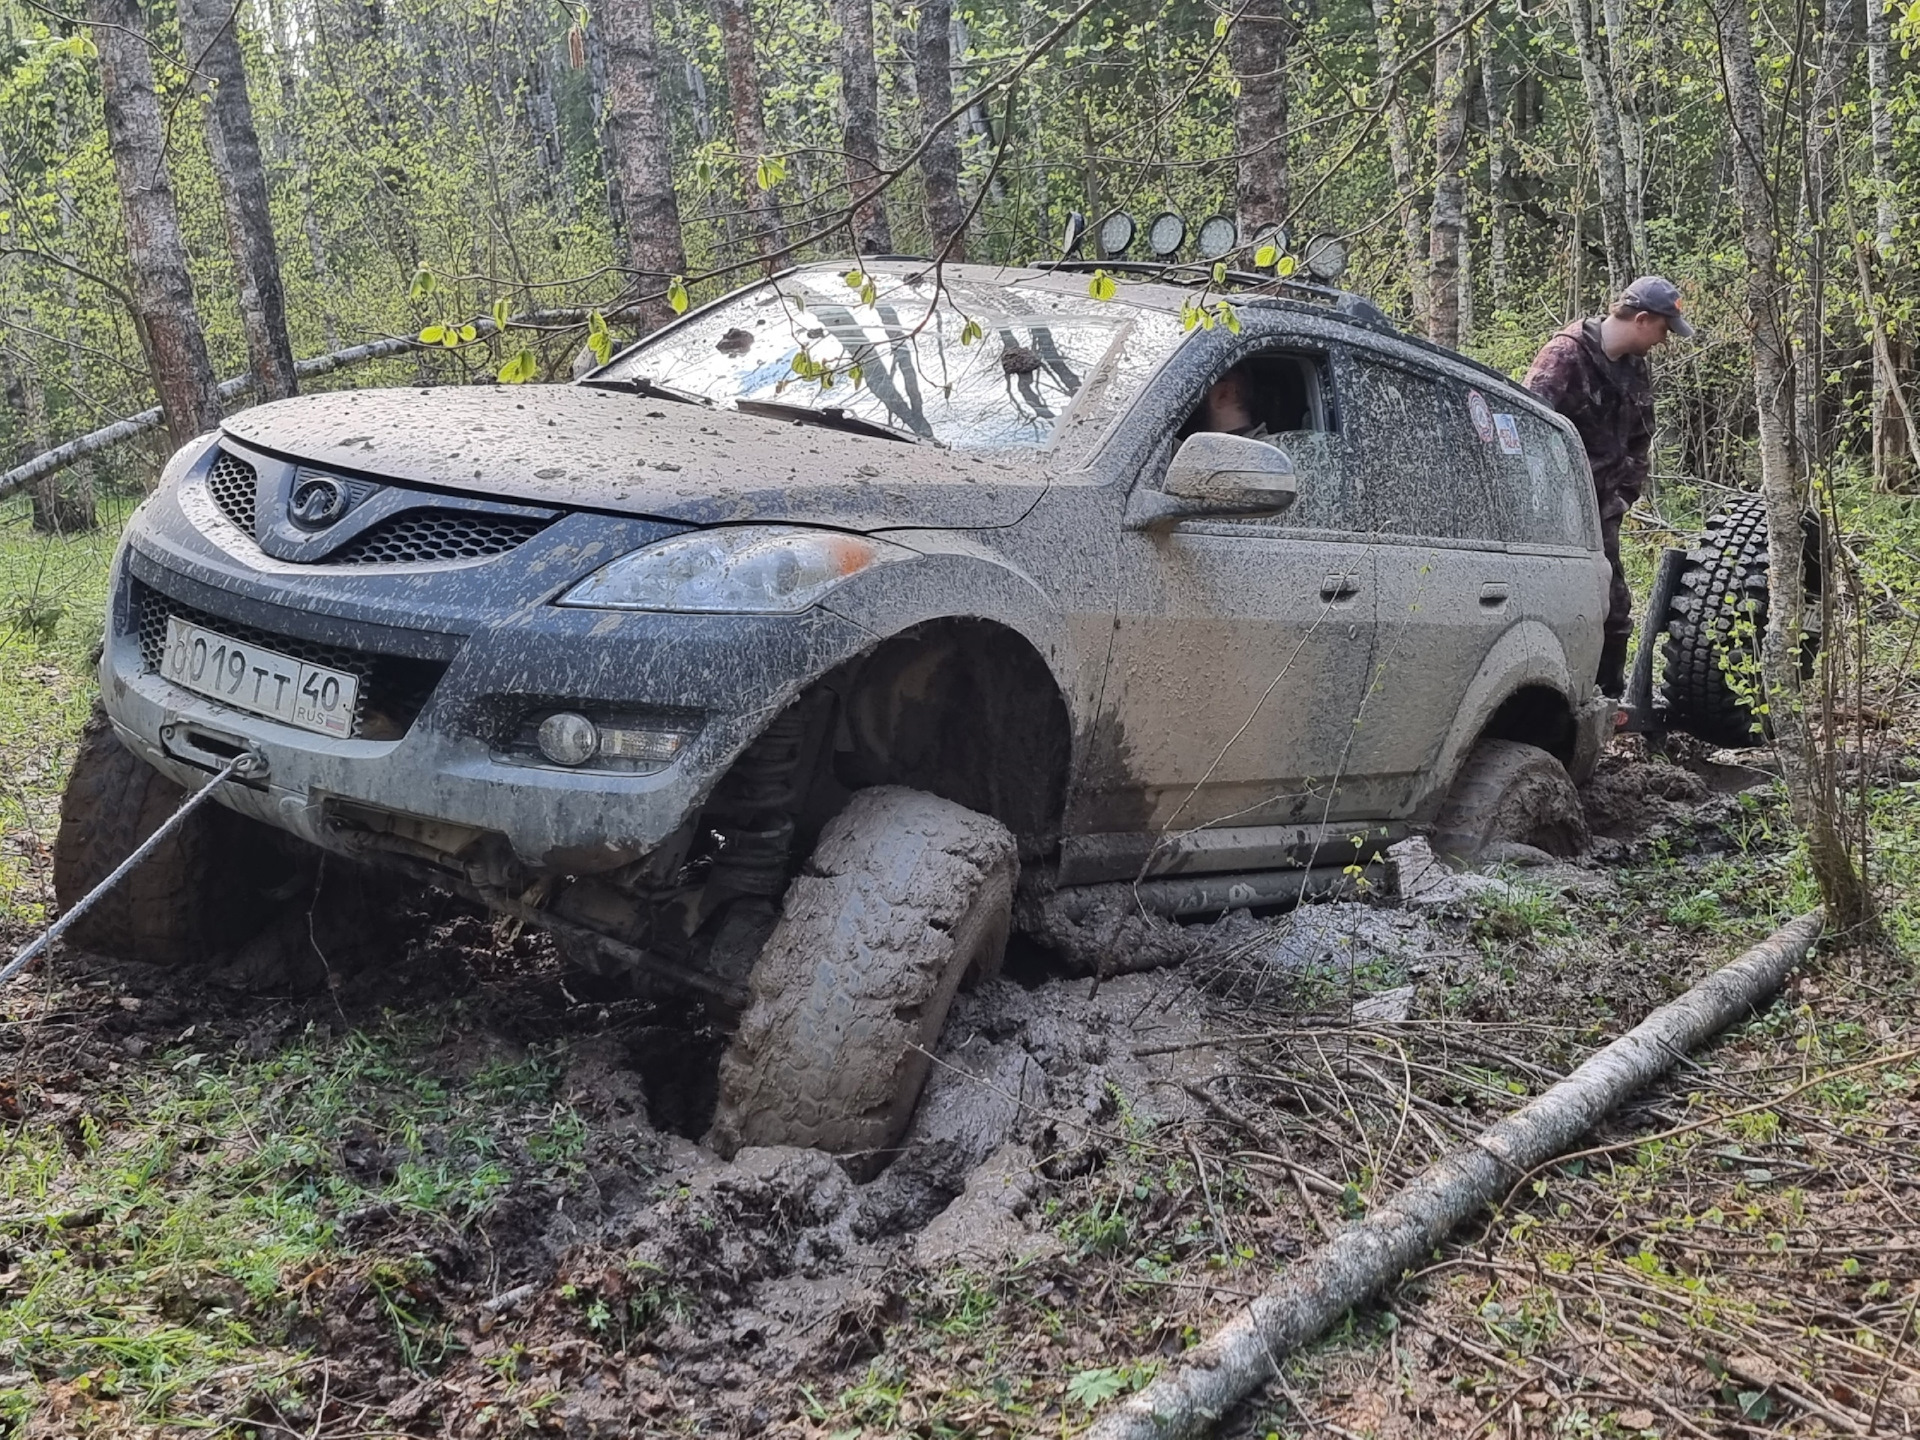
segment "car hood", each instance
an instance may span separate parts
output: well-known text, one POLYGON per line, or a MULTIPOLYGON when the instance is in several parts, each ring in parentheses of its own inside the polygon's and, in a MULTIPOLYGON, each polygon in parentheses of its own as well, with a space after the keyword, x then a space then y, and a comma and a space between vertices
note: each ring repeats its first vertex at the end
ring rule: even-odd
POLYGON ((223 430, 237 440, 292 460, 398 481, 534 504, 618 512, 703 525, 744 522, 815 523, 861 531, 908 527, 983 528, 1011 525, 1029 510, 1048 483, 1040 462, 1004 454, 981 456, 574 385, 346 391, 256 405, 227 419, 223 430))

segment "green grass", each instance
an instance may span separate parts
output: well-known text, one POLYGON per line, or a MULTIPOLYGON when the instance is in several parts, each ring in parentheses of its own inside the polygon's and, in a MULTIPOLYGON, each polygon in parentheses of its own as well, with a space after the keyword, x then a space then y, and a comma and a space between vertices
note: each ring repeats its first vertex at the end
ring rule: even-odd
POLYGON ((44 853, 57 823, 58 795, 72 747, 92 701, 91 657, 100 639, 111 557, 130 502, 111 498, 102 502, 102 529, 68 539, 37 536, 31 531, 27 501, 0 502, 0 754, 7 762, 0 766, 0 921, 34 926, 44 918, 44 853))

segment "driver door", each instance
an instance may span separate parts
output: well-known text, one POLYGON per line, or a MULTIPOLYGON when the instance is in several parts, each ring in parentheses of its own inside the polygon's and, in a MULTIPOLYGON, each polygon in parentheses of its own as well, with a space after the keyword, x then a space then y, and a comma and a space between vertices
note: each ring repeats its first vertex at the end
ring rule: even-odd
POLYGON ((1190 517, 1121 534, 1116 610, 1102 706, 1098 788, 1077 829, 1169 835, 1205 827, 1245 827, 1338 821, 1371 813, 1375 797, 1347 768, 1369 683, 1375 627, 1374 565, 1360 476, 1343 458, 1333 367, 1324 349, 1242 345, 1201 370, 1167 412, 1190 417, 1140 471, 1134 485, 1157 485, 1180 438, 1197 427, 1207 387, 1233 364, 1253 364, 1259 377, 1257 438, 1270 440, 1294 458, 1300 492, 1289 510, 1268 518, 1190 517))

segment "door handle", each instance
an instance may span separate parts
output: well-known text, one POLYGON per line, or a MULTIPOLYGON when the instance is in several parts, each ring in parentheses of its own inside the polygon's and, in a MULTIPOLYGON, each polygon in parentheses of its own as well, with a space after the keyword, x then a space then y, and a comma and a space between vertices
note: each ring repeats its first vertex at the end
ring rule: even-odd
POLYGON ((1488 582, 1481 587, 1479 599, 1481 605, 1490 608, 1496 608, 1506 603, 1510 594, 1509 585, 1501 582, 1488 582))
POLYGON ((1349 598, 1358 593, 1360 587, 1358 573, 1334 571, 1327 574, 1323 579, 1320 589, 1321 598, 1329 602, 1349 598))

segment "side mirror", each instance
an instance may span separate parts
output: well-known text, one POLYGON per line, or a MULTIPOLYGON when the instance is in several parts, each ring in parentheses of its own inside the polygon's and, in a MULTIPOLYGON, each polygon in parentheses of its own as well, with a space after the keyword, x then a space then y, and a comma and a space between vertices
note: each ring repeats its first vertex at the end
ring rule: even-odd
POLYGON ((1288 455, 1270 443, 1240 436, 1202 431, 1188 437, 1175 452, 1160 487, 1137 487, 1129 501, 1125 523, 1132 529, 1144 529, 1185 518, 1202 516, 1261 517, 1280 514, 1294 502, 1299 487, 1294 466, 1288 455))

